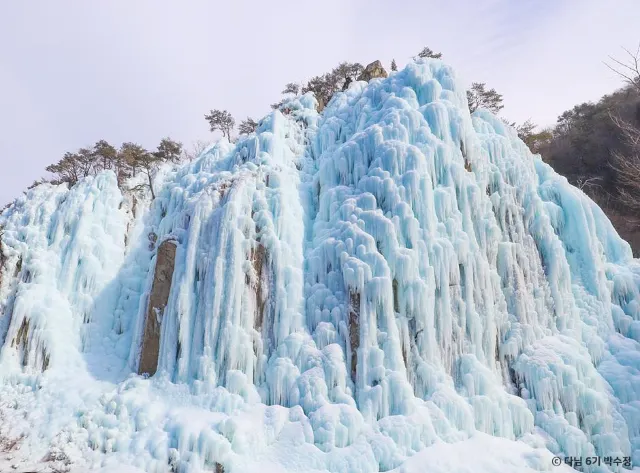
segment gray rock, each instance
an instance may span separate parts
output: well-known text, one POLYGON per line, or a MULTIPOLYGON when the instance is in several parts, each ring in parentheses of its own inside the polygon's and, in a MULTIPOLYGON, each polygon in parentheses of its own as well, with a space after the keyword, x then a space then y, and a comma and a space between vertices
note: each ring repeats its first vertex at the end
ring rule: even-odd
POLYGON ((174 269, 176 249, 176 242, 169 240, 165 240, 158 247, 154 278, 148 302, 143 338, 138 374, 154 375, 157 369, 161 328, 161 318, 168 302, 174 269))
POLYGON ((357 81, 369 81, 375 78, 385 78, 389 76, 379 60, 376 60, 365 67, 364 71, 358 76, 357 81))

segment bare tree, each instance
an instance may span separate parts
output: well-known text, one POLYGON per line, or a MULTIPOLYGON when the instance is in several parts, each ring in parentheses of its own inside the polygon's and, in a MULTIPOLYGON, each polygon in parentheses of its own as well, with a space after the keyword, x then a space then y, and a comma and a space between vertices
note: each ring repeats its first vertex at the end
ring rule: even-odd
POLYGON ((210 128, 212 132, 219 130, 223 133, 223 138, 225 135, 230 142, 231 140, 231 132, 235 125, 235 121, 229 111, 223 110, 211 110, 209 115, 205 115, 205 119, 209 122, 210 128))
POLYGON ((597 187, 598 188, 602 188, 601 184, 598 182, 602 181, 602 177, 596 176, 588 178, 588 177, 583 176, 578 178, 576 182, 576 187, 584 191, 585 189, 597 187))
POLYGON ((609 57, 613 64, 609 64, 605 62, 605 65, 624 80, 628 84, 634 88, 640 93, 640 42, 635 52, 633 52, 623 47, 624 52, 629 56, 628 63, 610 56, 609 57))
MULTIPOLYGON (((620 132, 627 149, 624 153, 617 150, 612 151, 612 161, 610 165, 616 174, 618 201, 629 209, 640 214, 640 128, 628 121, 622 119, 619 115, 615 115, 610 112, 609 117, 620 132)), ((622 48, 629 57, 627 62, 610 57, 613 65, 605 63, 605 65, 619 76, 631 87, 640 93, 640 43, 635 52, 622 48)))
POLYGON ((200 156, 211 144, 209 141, 198 140, 192 144, 191 149, 187 151, 188 150, 183 150, 183 158, 189 161, 192 161, 200 156))
POLYGON ((610 165, 616 173, 616 180, 618 184, 618 200, 628 208, 640 213, 640 129, 614 115, 611 118, 620 131, 628 147, 629 151, 624 155, 616 150, 612 152, 612 162, 610 165))

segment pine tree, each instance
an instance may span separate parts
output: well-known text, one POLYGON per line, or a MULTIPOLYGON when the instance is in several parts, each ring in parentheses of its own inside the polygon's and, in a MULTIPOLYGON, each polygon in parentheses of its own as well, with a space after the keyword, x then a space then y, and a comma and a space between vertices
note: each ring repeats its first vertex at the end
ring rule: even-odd
POLYGON ((239 126, 239 133, 242 134, 249 134, 255 132, 256 128, 257 128, 258 124, 256 121, 249 117, 247 117, 247 119, 242 121, 239 126))
POLYGON ((152 198, 155 198, 155 194, 152 181, 154 172, 159 164, 163 159, 156 154, 148 151, 141 146, 135 143, 127 142, 122 145, 119 153, 122 160, 132 169, 132 175, 135 176, 138 170, 147 175, 148 183, 149 184, 136 186, 133 190, 139 190, 147 186, 150 190, 152 198))
POLYGON ((336 87, 336 91, 344 87, 344 83, 350 80, 351 81, 356 80, 359 75, 363 72, 364 68, 362 64, 358 63, 354 63, 342 62, 336 67, 331 71, 330 75, 336 87))
POLYGON ((391 71, 396 71, 398 70, 397 65, 395 59, 392 59, 391 66, 391 71))
POLYGON ((75 153, 66 152, 62 159, 55 164, 50 165, 45 168, 46 171, 55 175, 57 177, 52 182, 56 184, 65 182, 72 186, 76 184, 82 175, 79 162, 75 153))
POLYGON ((230 142, 231 140, 231 132, 235 125, 235 121, 230 112, 223 110, 219 110, 215 109, 211 110, 209 115, 205 115, 205 119, 209 122, 211 132, 215 132, 216 130, 220 130, 225 138, 225 135, 230 142))
POLYGON ((119 159, 123 165, 125 173, 124 177, 135 176, 139 168, 139 165, 143 155, 149 153, 143 147, 135 143, 130 142, 126 142, 121 145, 119 152, 119 159), (131 173, 125 171, 126 167, 130 169, 131 173))
POLYGON ((152 199, 155 199, 155 194, 153 186, 153 178, 158 166, 163 160, 155 153, 145 152, 137 156, 137 165, 142 172, 147 175, 148 187, 151 193, 152 199))
POLYGON ((92 149, 86 148, 80 148, 76 154, 75 153, 75 158, 78 164, 81 177, 87 177, 90 175, 95 175, 95 157, 93 153, 92 149))
POLYGON ((281 93, 284 94, 289 94, 298 95, 300 91, 301 87, 299 84, 292 82, 285 84, 285 87, 281 93))
POLYGON ((92 153, 96 161, 96 167, 98 167, 102 170, 113 169, 117 167, 117 157, 118 153, 116 148, 108 143, 106 140, 100 140, 94 145, 92 153))
POLYGON ((170 162, 176 163, 179 162, 182 154, 182 143, 174 141, 167 137, 162 139, 155 152, 153 153, 156 158, 161 161, 170 162))
POLYGON ((419 59, 420 58, 430 58, 439 59, 443 56, 442 55, 441 53, 437 53, 432 50, 428 47, 424 47, 418 54, 419 59))
POLYGON ((486 83, 479 83, 473 82, 471 88, 471 89, 467 91, 467 98, 470 112, 472 113, 481 108, 485 108, 496 114, 503 108, 503 99, 501 94, 497 93, 495 89, 486 90, 486 83))
POLYGON ((312 77, 306 85, 302 88, 301 92, 305 93, 310 91, 313 92, 319 104, 319 112, 329 102, 335 93, 348 87, 349 83, 357 79, 365 68, 359 63, 354 63, 342 62, 331 71, 320 76, 312 77))

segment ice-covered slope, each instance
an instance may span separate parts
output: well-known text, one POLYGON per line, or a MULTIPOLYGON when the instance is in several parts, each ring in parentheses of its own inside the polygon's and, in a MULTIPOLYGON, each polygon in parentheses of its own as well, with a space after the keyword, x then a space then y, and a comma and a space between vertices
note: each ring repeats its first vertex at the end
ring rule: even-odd
MULTIPOLYGON (((318 115, 311 94, 296 98, 262 120, 257 133, 232 144, 222 141, 191 164, 163 170, 156 179, 156 200, 123 195, 109 171, 71 188, 42 185, 28 191, 0 216, 3 235, 0 292, 0 465, 78 470, 126 471, 124 465, 151 472, 272 472, 564 471, 552 464, 553 455, 580 457, 630 457, 640 465, 640 263, 597 206, 540 160, 497 118, 482 110, 470 117, 464 92, 450 68, 435 60, 413 64, 383 80, 353 83, 318 115)), ((601 466, 584 471, 616 471, 622 467, 601 466)))

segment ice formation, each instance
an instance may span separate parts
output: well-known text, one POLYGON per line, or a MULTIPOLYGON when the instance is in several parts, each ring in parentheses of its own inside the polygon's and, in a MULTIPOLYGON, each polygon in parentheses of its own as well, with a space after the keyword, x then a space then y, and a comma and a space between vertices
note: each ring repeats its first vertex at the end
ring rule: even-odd
MULTIPOLYGON (((227 472, 322 472, 349 473, 441 471, 570 471, 552 464, 553 456, 630 456, 640 466, 640 263, 598 207, 530 151, 509 127, 485 110, 469 115, 464 90, 449 67, 437 60, 423 60, 383 79, 353 83, 318 115, 312 94, 296 97, 260 121, 257 132, 232 143, 222 140, 193 162, 163 169, 155 179, 155 200, 121 191, 111 171, 85 179, 73 187, 41 185, 28 191, 2 213, 2 268, 0 283, 0 463, 23 469, 35 464, 64 471, 227 472)), ((606 472, 623 468, 600 465, 583 471, 606 472)))

